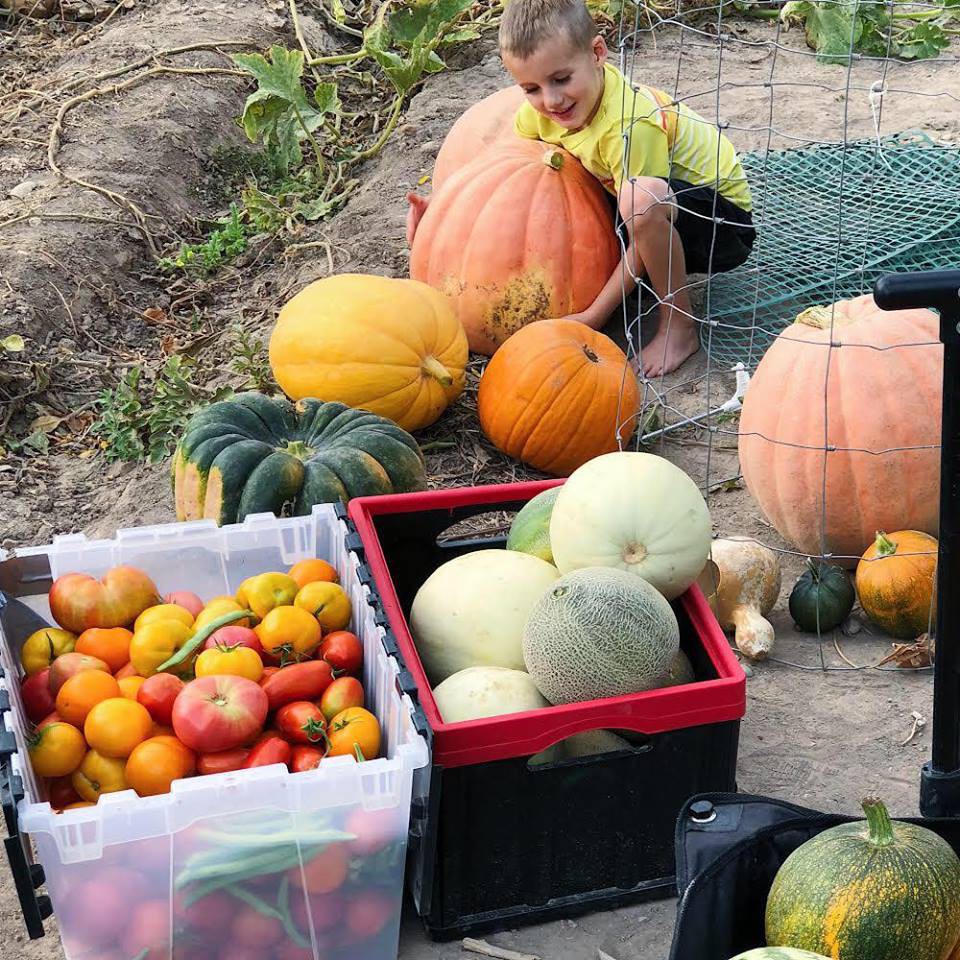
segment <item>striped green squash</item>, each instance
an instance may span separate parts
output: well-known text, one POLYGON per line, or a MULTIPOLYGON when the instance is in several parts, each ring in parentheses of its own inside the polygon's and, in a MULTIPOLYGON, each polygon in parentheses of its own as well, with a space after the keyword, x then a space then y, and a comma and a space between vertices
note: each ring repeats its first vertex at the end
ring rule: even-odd
POLYGON ((946 841, 925 827, 891 820, 882 801, 866 798, 862 805, 868 819, 825 830, 796 849, 780 867, 768 896, 765 917, 767 944, 815 951, 835 960, 945 960, 960 936, 960 859, 946 841))
POLYGON ((305 399, 295 405, 284 399, 272 399, 253 391, 204 407, 188 423, 173 458, 172 473, 177 519, 182 520, 209 518, 220 524, 232 523, 258 512, 309 514, 314 503, 345 501, 357 496, 395 493, 426 489, 423 456, 414 438, 394 423, 377 415, 339 403, 305 399))
POLYGON ((784 947, 764 947, 751 950, 738 955, 730 960, 830 960, 821 955, 802 950, 784 947))

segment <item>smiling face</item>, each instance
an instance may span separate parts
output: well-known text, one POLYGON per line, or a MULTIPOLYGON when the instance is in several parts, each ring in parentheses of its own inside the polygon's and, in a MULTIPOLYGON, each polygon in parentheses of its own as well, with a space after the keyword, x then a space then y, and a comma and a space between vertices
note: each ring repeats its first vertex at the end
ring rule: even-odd
POLYGON ((607 55, 607 47, 602 37, 595 36, 589 48, 580 50, 574 48, 565 33, 559 33, 540 44, 534 52, 524 59, 503 50, 502 57, 504 65, 524 92, 534 109, 567 130, 574 131, 583 127, 592 120, 602 97, 604 82, 603 66, 607 55))

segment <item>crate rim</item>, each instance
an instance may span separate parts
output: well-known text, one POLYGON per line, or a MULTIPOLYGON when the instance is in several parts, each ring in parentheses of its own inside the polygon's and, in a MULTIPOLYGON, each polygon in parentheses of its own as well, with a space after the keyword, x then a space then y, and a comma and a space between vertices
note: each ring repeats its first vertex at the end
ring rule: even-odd
POLYGON ((476 506, 479 498, 491 510, 508 503, 528 501, 537 494, 565 483, 563 479, 544 480, 432 490, 413 493, 354 498, 348 506, 348 514, 362 541, 362 558, 370 569, 383 610, 398 647, 398 657, 414 678, 419 702, 433 733, 433 763, 450 767, 530 755, 569 735, 593 729, 633 729, 648 735, 685 727, 742 719, 745 713, 746 676, 696 583, 679 598, 716 673, 718 678, 610 698, 548 707, 477 720, 443 723, 392 581, 373 521, 377 516, 476 506), (689 696, 695 688, 701 705, 680 715, 664 711, 689 696), (511 732, 517 727, 539 725, 544 716, 550 718, 549 732, 531 732, 519 737, 511 732), (639 703, 649 708, 642 730, 637 727, 638 718, 630 711, 639 703))

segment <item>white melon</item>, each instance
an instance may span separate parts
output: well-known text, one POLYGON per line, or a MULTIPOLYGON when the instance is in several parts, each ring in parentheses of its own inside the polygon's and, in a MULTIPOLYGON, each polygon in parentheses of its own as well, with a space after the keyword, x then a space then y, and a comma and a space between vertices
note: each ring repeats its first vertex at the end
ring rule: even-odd
POLYGON ((560 491, 550 519, 550 541, 555 564, 562 574, 585 567, 607 566, 637 574, 655 586, 669 600, 682 594, 699 576, 709 555, 712 523, 705 500, 693 480, 679 468, 660 456, 638 452, 617 452, 596 457, 574 471, 560 491))
POLYGON ((631 694, 660 686, 679 650, 679 626, 674 612, 663 596, 650 583, 628 572, 607 567, 591 567, 574 571, 559 578, 532 609, 523 637, 523 652, 526 668, 542 694, 555 705, 631 694))
POLYGON ((502 549, 483 549, 459 556, 437 568, 419 589, 412 605, 410 623, 413 639, 431 684, 437 684, 458 671, 474 666, 494 666, 518 670, 524 670, 522 647, 523 630, 532 607, 559 576, 557 569, 546 561, 524 553, 502 549))
POLYGON ((472 667, 454 673, 434 688, 433 695, 443 722, 450 723, 471 720, 543 708, 549 705, 528 674, 522 671, 497 667, 472 667))

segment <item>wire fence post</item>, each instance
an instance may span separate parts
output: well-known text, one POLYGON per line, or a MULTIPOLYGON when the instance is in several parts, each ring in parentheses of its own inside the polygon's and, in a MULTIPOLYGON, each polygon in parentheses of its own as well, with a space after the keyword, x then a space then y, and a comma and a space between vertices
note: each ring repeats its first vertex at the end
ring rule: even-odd
POLYGON ((960 646, 957 635, 960 630, 960 270, 891 274, 881 277, 875 285, 875 300, 883 310, 932 307, 940 312, 940 337, 944 346, 942 416, 940 501, 936 597, 937 601, 931 760, 923 766, 921 777, 920 810, 925 817, 960 817, 960 646))

